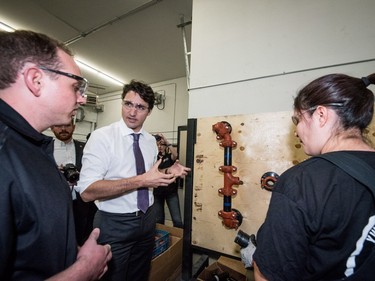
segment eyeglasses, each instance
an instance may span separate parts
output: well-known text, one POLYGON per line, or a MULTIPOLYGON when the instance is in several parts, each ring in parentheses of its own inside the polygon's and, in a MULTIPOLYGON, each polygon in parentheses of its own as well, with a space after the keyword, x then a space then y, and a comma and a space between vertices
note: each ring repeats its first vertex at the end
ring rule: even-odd
POLYGON ((77 88, 75 89, 81 96, 85 98, 86 96, 86 94, 85 93, 88 87, 88 83, 89 83, 87 79, 83 77, 69 73, 61 71, 48 68, 43 66, 39 66, 39 69, 43 69, 42 70, 51 72, 68 77, 74 79, 78 82, 77 88))
MULTIPOLYGON (((296 116, 294 114, 291 118, 294 125, 298 125, 300 121, 300 116, 296 116)), ((343 103, 327 103, 329 104, 324 104, 321 106, 326 106, 341 107, 345 104, 343 103)), ((317 107, 321 105, 316 105, 304 111, 301 115, 302 115, 307 112, 314 112, 317 108, 317 107)))
POLYGON ((138 111, 143 112, 149 109, 150 108, 141 104, 133 104, 135 103, 128 101, 124 100, 123 99, 122 104, 127 110, 130 110, 134 108, 138 111))

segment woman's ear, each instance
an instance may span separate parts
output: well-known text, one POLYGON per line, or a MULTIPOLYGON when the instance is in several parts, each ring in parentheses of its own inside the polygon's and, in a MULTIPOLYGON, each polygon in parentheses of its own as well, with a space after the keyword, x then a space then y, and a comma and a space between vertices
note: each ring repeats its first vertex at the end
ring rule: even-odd
POLYGON ((42 84, 42 80, 43 76, 41 72, 42 71, 35 67, 30 67, 32 68, 27 68, 23 73, 23 75, 25 82, 26 85, 30 91, 32 93, 36 96, 40 96, 41 92, 42 84))
POLYGON ((324 106, 318 106, 315 112, 316 112, 317 115, 319 119, 319 123, 322 128, 327 122, 328 120, 328 108, 324 106))

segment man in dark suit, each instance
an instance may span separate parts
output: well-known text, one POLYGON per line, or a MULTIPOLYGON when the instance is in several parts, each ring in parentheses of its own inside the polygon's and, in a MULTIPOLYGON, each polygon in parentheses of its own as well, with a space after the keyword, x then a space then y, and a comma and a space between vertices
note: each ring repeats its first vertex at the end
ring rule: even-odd
POLYGON ((97 209, 94 202, 87 203, 82 200, 78 192, 73 189, 79 176, 78 170, 79 172, 82 166, 81 162, 85 143, 73 139, 73 134, 75 127, 74 120, 72 119, 71 123, 64 125, 50 127, 56 138, 54 144, 54 157, 58 166, 60 167, 66 177, 69 184, 72 188, 73 210, 75 222, 76 236, 78 244, 82 245, 86 239, 87 239, 93 228, 93 219, 97 209), (75 165, 77 172, 71 164, 75 165), (71 166, 73 168, 66 169, 71 166))

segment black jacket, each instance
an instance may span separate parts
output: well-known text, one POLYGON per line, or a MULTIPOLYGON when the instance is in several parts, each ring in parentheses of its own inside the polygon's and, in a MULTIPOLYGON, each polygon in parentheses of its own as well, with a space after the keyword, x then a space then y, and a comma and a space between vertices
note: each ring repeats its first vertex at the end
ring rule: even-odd
POLYGON ((70 189, 65 179, 56 166, 53 156, 53 142, 51 138, 39 133, 31 127, 27 121, 0 98, 0 231, 0 280, 43 280, 69 267, 75 261, 77 252, 70 189))
POLYGON ((76 162, 75 164, 79 171, 80 169, 81 171, 82 164, 82 160, 83 152, 85 144, 85 143, 75 140, 73 140, 75 147, 75 152, 76 162))

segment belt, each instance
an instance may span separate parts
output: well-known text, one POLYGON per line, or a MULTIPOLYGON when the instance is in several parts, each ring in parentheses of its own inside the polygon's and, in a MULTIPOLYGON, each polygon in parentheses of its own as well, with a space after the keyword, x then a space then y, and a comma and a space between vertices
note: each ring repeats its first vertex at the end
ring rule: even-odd
MULTIPOLYGON (((108 216, 117 216, 132 217, 136 217, 143 216, 144 214, 143 212, 139 210, 131 213, 111 213, 104 211, 100 210, 99 213, 100 211, 103 215, 108 216)), ((148 213, 148 212, 150 208, 149 207, 146 213, 148 213)))
POLYGON ((132 213, 127 213, 124 215, 128 216, 132 216, 136 217, 144 215, 145 214, 141 211, 137 211, 132 213))
POLYGON ((142 216, 149 213, 152 207, 153 206, 149 206, 146 212, 147 213, 143 213, 143 212, 139 210, 135 212, 131 213, 126 213, 122 215, 129 216, 133 216, 135 217, 142 216))

